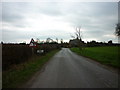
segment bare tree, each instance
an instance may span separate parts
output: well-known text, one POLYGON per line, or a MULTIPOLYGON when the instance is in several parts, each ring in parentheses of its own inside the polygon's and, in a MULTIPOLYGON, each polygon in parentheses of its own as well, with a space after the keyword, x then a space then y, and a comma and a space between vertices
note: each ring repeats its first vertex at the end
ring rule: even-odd
POLYGON ((47 38, 46 41, 48 43, 53 42, 53 39, 49 38, 47 38))
POLYGON ((80 32, 81 28, 82 27, 76 27, 75 30, 75 35, 71 35, 72 38, 76 38, 78 42, 78 46, 81 51, 83 47, 83 45, 81 35, 81 30, 80 32))
POLYGON ((71 35, 69 35, 73 38, 75 38, 75 36, 71 35))
POLYGON ((81 30, 80 32, 81 27, 77 28, 79 27, 76 27, 76 31, 75 34, 78 39, 81 40, 81 30))
POLYGON ((120 37, 120 23, 119 23, 117 24, 116 25, 116 31, 115 32, 116 36, 120 37))
POLYGON ((40 43, 40 41, 38 37, 36 40, 37 43, 40 43))
POLYGON ((61 44, 63 44, 63 39, 61 39, 61 44))
POLYGON ((56 38, 56 42, 58 43, 58 38, 56 38))
POLYGON ((75 39, 76 38, 80 40, 81 40, 81 30, 80 32, 81 27, 78 28, 77 26, 75 29, 75 33, 74 34, 76 35, 71 35, 71 37, 75 39))
POLYGON ((120 43, 120 23, 116 24, 116 26, 115 35, 118 36, 118 43, 120 43))

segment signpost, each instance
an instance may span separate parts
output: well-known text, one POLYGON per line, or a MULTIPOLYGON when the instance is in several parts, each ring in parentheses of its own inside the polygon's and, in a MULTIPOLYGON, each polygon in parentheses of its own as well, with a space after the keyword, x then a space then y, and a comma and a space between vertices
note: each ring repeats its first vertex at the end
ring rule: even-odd
POLYGON ((32 38, 30 42, 29 47, 32 47, 32 56, 34 53, 34 48, 37 47, 36 43, 33 38, 32 38))

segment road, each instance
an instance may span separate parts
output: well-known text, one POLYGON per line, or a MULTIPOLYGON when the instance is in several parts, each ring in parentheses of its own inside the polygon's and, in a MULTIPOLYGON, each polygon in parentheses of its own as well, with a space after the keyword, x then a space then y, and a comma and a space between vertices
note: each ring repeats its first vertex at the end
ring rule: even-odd
POLYGON ((110 70, 106 68, 94 61, 84 57, 78 55, 72 52, 67 48, 64 48, 54 56, 43 68, 24 85, 24 87, 29 88, 117 88, 118 86, 118 75, 117 73, 110 70))

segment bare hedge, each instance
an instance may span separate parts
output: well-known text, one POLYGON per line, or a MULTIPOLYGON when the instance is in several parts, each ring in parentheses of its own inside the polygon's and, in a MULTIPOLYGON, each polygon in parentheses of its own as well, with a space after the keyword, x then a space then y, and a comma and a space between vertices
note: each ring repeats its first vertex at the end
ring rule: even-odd
MULTIPOLYGON (((10 66, 14 64, 18 64, 26 61, 30 58, 32 57, 32 51, 31 47, 28 46, 30 45, 26 45, 14 44, 3 44, 2 47, 2 70, 6 70, 9 69, 10 66)), ((44 53, 46 53, 52 50, 60 48, 58 44, 40 44, 42 45, 38 45, 35 49, 34 47, 34 54, 37 55, 37 52, 35 51, 40 50, 44 50, 44 53)))

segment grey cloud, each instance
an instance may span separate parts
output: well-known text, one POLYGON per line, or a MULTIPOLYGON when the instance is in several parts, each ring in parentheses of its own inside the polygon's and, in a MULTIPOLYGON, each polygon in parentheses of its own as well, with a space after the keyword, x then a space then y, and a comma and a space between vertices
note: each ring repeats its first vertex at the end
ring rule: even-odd
POLYGON ((42 3, 31 3, 33 2, 27 3, 22 2, 18 3, 20 2, 14 3, 16 2, 11 2, 7 3, 9 2, 6 2, 2 3, 2 22, 6 22, 11 24, 12 25, 13 25, 17 27, 24 27, 29 26, 25 21, 26 18, 32 18, 28 16, 32 14, 33 14, 37 15, 35 14, 42 14, 54 16, 60 15, 59 16, 62 14, 60 10, 59 12, 59 6, 57 6, 57 3, 44 3, 46 2, 42 3))
POLYGON ((24 13, 24 12, 22 12, 22 9, 24 10, 21 5, 19 5, 18 3, 8 3, 8 2, 4 2, 4 3, 2 3, 2 20, 6 22, 15 22, 20 20, 23 19, 23 17, 21 13, 24 13), (22 8, 22 9, 21 9, 22 8))
POLYGON ((24 17, 25 13, 25 8, 24 10, 26 4, 27 5, 27 3, 25 4, 26 3, 15 3, 9 2, 6 2, 2 3, 2 15, 1 13, 2 17, 1 15, 2 19, 2 23, 7 23, 12 26, 17 27, 23 28, 27 26, 24 19, 25 19, 25 15, 24 17))
MULTIPOLYGON (((83 37, 86 38, 97 38, 101 40, 103 39, 104 41, 104 36, 102 39, 98 37, 102 36, 101 37, 106 34, 110 34, 115 31, 114 30, 115 25, 117 22, 117 2, 106 2, 102 3, 95 2, 86 3, 78 2, 71 3, 57 2, 43 2, 39 3, 3 3, 2 18, 4 22, 7 22, 17 27, 23 27, 23 28, 27 26, 27 24, 25 21, 26 18, 31 18, 26 16, 30 14, 41 14, 56 17, 61 17, 60 21, 66 22, 70 24, 72 27, 77 26, 83 26, 81 27, 87 31, 83 31, 83 37)), ((51 29, 50 32, 48 34, 44 33, 43 34, 45 35, 40 36, 41 39, 46 38, 49 36, 52 38, 56 37, 61 38, 69 39, 70 38, 69 31, 62 32, 64 31, 62 30, 54 30, 54 26, 52 31, 51 29)), ((39 35, 41 35, 41 32, 36 34, 34 31, 31 33, 23 33, 21 30, 21 33, 17 33, 15 34, 21 37, 14 36, 17 38, 29 38, 33 36, 34 37, 39 37, 39 35)), ((6 34, 4 35, 11 35, 13 34, 10 32, 5 31, 6 34)), ((11 39, 13 39, 15 37, 11 36, 10 40, 11 39)), ((8 39, 7 37, 6 39, 8 39)))
POLYGON ((114 2, 110 3, 106 2, 107 3, 103 2, 105 3, 74 3, 72 7, 70 8, 71 10, 68 9, 68 14, 66 16, 65 20, 69 21, 74 25, 82 25, 88 27, 108 27, 108 25, 111 29, 111 24, 113 28, 113 25, 112 24, 116 25, 114 24, 117 23, 117 3, 112 3, 114 2), (71 9, 72 8, 74 9, 71 9))
POLYGON ((51 3, 45 3, 41 4, 43 3, 39 4, 43 7, 42 8, 38 8, 39 12, 44 14, 54 16, 59 16, 64 14, 60 11, 60 8, 57 2, 53 2, 51 3))
POLYGON ((4 29, 3 31, 2 29, 2 37, 3 41, 9 41, 15 39, 16 32, 13 30, 8 30, 4 29))
POLYGON ((49 30, 45 30, 42 32, 37 32, 35 33, 36 37, 38 37, 40 39, 45 39, 49 37, 53 39, 57 39, 55 38, 62 39, 60 38, 65 39, 69 39, 70 37, 70 33, 69 35, 68 31, 62 31, 58 29, 59 30, 56 30, 52 29, 54 30, 47 29, 49 30), (48 34, 48 32, 49 32, 49 33, 48 34))
POLYGON ((103 37, 106 35, 113 35, 114 36, 114 33, 113 32, 115 31, 111 30, 99 30, 95 29, 97 30, 92 30, 84 31, 83 34, 83 39, 87 38, 87 39, 91 38, 95 38, 100 41, 108 41, 110 39, 114 40, 113 39, 115 40, 115 38, 113 37, 109 38, 111 37, 103 37))
POLYGON ((5 42, 19 42, 19 38, 20 39, 24 41, 26 39, 32 39, 30 38, 34 37, 36 36, 32 35, 32 33, 23 32, 21 29, 22 32, 15 30, 11 30, 3 29, 2 34, 4 43, 5 42))
POLYGON ((2 15, 2 20, 6 22, 14 22, 18 21, 22 19, 22 16, 16 15, 15 13, 11 12, 8 13, 4 11, 6 10, 3 10, 2 15))

